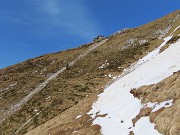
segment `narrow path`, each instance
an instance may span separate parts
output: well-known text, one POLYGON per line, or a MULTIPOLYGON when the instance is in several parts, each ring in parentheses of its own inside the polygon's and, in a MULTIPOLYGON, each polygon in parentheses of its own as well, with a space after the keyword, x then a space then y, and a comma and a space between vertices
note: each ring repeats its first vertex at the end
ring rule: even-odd
POLYGON ((34 118, 39 115, 42 111, 41 111, 26 121, 20 128, 15 131, 12 135, 15 135, 19 133, 21 129, 25 126, 34 118))
MULTIPOLYGON (((13 106, 12 107, 8 109, 9 110, 5 112, 3 118, 0 118, 0 123, 2 122, 11 115, 18 110, 25 104, 36 94, 45 88, 50 81, 54 79, 61 73, 65 70, 66 70, 66 67, 64 67, 62 68, 52 75, 46 80, 42 83, 40 84, 26 96, 18 103, 13 106)), ((101 45, 105 43, 108 39, 105 39, 101 41, 98 43, 93 44, 95 45, 90 46, 90 48, 86 51, 80 55, 74 60, 70 63, 69 62, 69 66, 73 66, 78 60, 84 57, 89 53, 101 45)))

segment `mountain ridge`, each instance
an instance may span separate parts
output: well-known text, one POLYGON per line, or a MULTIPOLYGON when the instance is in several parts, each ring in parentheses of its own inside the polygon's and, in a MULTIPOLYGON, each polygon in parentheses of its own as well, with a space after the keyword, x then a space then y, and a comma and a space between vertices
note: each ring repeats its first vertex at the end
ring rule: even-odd
MULTIPOLYGON (((30 101, 17 112, 3 122, 3 125, 0 130, 5 134, 13 133, 18 134, 22 134, 29 131, 47 121, 57 115, 67 111, 87 97, 94 93, 101 93, 105 86, 110 83, 113 78, 119 75, 129 66, 159 46, 162 42, 161 38, 166 36, 179 26, 179 19, 173 20, 178 16, 180 12, 177 11, 169 15, 154 22, 152 22, 134 29, 131 29, 130 32, 124 31, 113 36, 107 37, 107 41, 78 62, 64 73, 59 75, 56 79, 51 81, 43 91, 35 95, 31 101, 30 101), (33 117, 32 121, 22 127, 23 123, 26 122, 33 117), (44 113, 35 117, 38 112, 44 113), (21 127, 21 131, 17 130, 21 127), (7 129, 8 126, 12 127, 7 129), (64 91, 67 90, 67 93, 64 91)), ((24 95, 32 91, 33 87, 44 81, 49 76, 50 76, 59 69, 66 66, 72 59, 76 58, 86 50, 88 46, 93 45, 91 43, 77 49, 41 56, 35 59, 29 60, 17 65, 4 69, 0 69, 2 83, 0 88, 2 92, 1 96, 2 104, 1 102, 2 110, 5 110, 15 102, 20 101, 24 95), (12 99, 18 93, 17 89, 24 89, 24 91, 19 91, 19 98, 12 99), (6 104, 8 99, 10 104, 6 104), (18 85, 23 83, 22 87, 18 85), (32 81, 32 85, 28 83, 32 81), (10 95, 14 92, 15 95, 10 95), (5 91, 11 91, 9 93, 5 91), (3 90, 7 88, 10 89, 3 90)), ((99 130, 100 126, 93 126, 92 134, 100 134, 99 130)), ((66 132, 63 128, 59 133, 66 134, 66 132)), ((67 134, 72 134, 73 130, 68 130, 67 134)), ((178 38, 179 29, 178 29, 175 34, 178 38)), ((89 116, 84 116, 87 121, 89 116)), ((94 96, 93 101, 97 100, 94 96)), ((55 129, 51 131, 54 132, 58 129, 55 129)), ((76 134, 80 134, 77 131, 76 134)), ((90 125, 86 124, 90 127, 90 125)))

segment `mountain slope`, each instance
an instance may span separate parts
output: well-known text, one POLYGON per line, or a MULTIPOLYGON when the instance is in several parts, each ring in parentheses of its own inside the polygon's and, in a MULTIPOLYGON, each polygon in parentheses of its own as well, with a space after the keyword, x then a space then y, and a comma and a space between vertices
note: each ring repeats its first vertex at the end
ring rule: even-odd
MULTIPOLYGON (((145 57, 148 53, 153 51, 164 42, 163 38, 170 35, 171 32, 173 36, 158 50, 163 54, 171 47, 172 43, 176 44, 179 38, 179 31, 178 26, 180 25, 180 21, 179 17, 180 11, 177 11, 169 15, 158 20, 137 28, 124 30, 116 33, 106 38, 106 41, 83 57, 71 66, 66 66, 76 59, 90 48, 98 43, 91 43, 78 48, 63 52, 43 56, 35 59, 29 60, 17 65, 12 66, 8 68, 0 70, 1 76, 1 83, 0 87, 1 91, 1 110, 0 115, 2 119, 6 118, 1 124, 1 134, 22 134, 29 131, 31 131, 27 134, 100 134, 100 127, 103 133, 103 127, 101 124, 92 126, 93 120, 89 115, 85 114, 90 111, 90 110, 93 103, 96 99, 97 94, 101 93, 105 86, 117 80, 111 80, 116 76, 122 74, 126 77, 129 74, 133 73, 136 68, 133 69, 131 65, 144 57, 149 61, 149 57, 145 57), (50 81, 47 84, 39 93, 35 93, 29 101, 23 105, 16 111, 12 114, 8 112, 10 108, 20 102, 43 82, 63 67, 69 68, 60 73, 50 81), (36 129, 32 130, 32 129, 40 125, 42 125, 36 129), (129 70, 123 70, 131 68, 129 70)), ((108 117, 108 114, 95 111, 94 114, 97 118, 100 117, 104 118, 108 117)), ((159 126, 158 131, 164 134, 170 133, 171 128, 167 128, 167 131, 163 128, 159 126)), ((160 52, 157 52, 153 58, 160 52)), ((135 115, 139 115, 137 111, 135 115)), ((111 109, 108 106, 107 109, 111 109)), ((155 119, 154 121, 159 121, 155 119)))
MULTIPOLYGON (((136 89, 142 86, 153 84, 155 84, 170 76, 175 72, 180 70, 180 43, 179 39, 176 43, 172 44, 163 52, 159 54, 160 47, 156 49, 147 55, 142 59, 141 59, 131 68, 135 69, 126 69, 127 70, 131 70, 131 72, 120 79, 108 87, 103 93, 99 95, 98 100, 93 105, 92 110, 88 113, 93 115, 92 118, 94 118, 98 114, 99 115, 107 114, 106 117, 99 117, 94 120, 93 124, 97 124, 101 126, 103 134, 107 134, 107 135, 120 133, 124 135, 128 134, 130 131, 140 135, 147 134, 152 135, 159 134, 153 130, 153 126, 149 125, 149 119, 143 120, 138 117, 136 121, 136 116, 141 109, 143 110, 148 108, 154 112, 161 108, 157 109, 157 105, 152 105, 148 106, 141 104, 139 100, 135 98, 129 93, 131 89, 136 89), (135 123, 139 124, 137 128, 135 123), (142 129, 143 125, 147 125, 142 129)), ((171 35, 165 39, 165 41, 159 46, 161 47, 167 43, 172 37, 171 35)), ((169 101, 168 104, 170 104, 173 101, 169 101)), ((168 100, 173 100, 172 98, 168 100)))

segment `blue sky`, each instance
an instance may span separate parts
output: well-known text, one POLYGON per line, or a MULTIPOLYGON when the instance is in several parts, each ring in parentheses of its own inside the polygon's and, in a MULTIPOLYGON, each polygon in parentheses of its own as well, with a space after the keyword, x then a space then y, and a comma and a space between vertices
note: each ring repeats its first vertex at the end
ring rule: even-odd
POLYGON ((16 63, 21 62, 29 58, 33 58, 47 53, 56 52, 70 48, 72 48, 91 41, 98 35, 103 35, 107 36, 118 30, 125 28, 129 28, 136 27, 154 20, 174 11, 180 8, 180 0, 0 0, 0 68, 2 68, 16 63))

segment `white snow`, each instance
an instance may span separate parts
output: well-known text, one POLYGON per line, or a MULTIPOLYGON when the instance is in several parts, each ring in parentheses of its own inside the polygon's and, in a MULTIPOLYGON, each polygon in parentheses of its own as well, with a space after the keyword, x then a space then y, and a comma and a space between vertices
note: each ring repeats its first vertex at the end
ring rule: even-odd
POLYGON ((177 30, 180 28, 180 24, 178 27, 174 29, 174 31, 169 35, 171 35, 177 30))
POLYGON ((171 107, 173 104, 173 100, 168 100, 170 101, 166 101, 155 105, 155 108, 151 111, 154 112, 164 107, 167 108, 167 107, 171 107))
MULTIPOLYGON (((113 83, 105 89, 103 93, 98 96, 98 100, 93 104, 92 109, 88 114, 90 114, 92 118, 96 118, 95 119, 92 124, 97 124, 101 126, 101 133, 105 135, 117 135, 119 134, 124 135, 128 135, 130 131, 134 131, 135 135, 143 135, 149 133, 149 135, 157 135, 161 134, 154 130, 154 124, 149 122, 148 117, 141 119, 137 122, 135 127, 133 127, 132 120, 139 112, 142 106, 139 100, 135 98, 130 94, 130 90, 134 88, 138 88, 145 85, 155 84, 159 82, 173 74, 173 72, 180 70, 180 40, 170 46, 170 47, 159 54, 161 47, 165 45, 167 41, 171 39, 172 35, 164 39, 166 40, 161 44, 161 46, 156 49, 140 60, 128 70, 124 70, 125 73, 123 73, 120 79, 113 83), (107 117, 95 117, 98 111, 98 114, 107 114, 107 117), (141 132, 139 129, 141 126, 141 132)), ((164 103, 154 108, 157 110, 162 107, 164 107, 164 103)))
POLYGON ((152 103, 150 102, 146 104, 141 108, 144 108, 149 107, 153 109, 152 112, 155 112, 164 107, 167 108, 167 107, 171 107, 173 104, 173 100, 167 100, 169 101, 165 101, 161 103, 156 103, 158 102, 152 103))
POLYGON ((72 132, 72 134, 74 134, 78 132, 79 131, 76 131, 72 132))
POLYGON ((166 45, 166 43, 174 36, 169 36, 165 38, 163 43, 157 48, 153 51, 151 52, 147 55, 141 59, 139 60, 137 64, 141 64, 148 61, 152 59, 159 54, 161 48, 166 45))
POLYGON ((109 64, 110 63, 106 63, 102 64, 99 68, 101 69, 106 68, 109 64))
POLYGON ((155 130, 154 130, 153 126, 154 128, 155 124, 149 122, 149 118, 148 117, 144 117, 142 118, 137 122, 136 127, 134 130, 134 134, 137 135, 155 135, 159 133, 155 130), (142 127, 143 124, 143 129, 142 127))
POLYGON ((111 79, 116 79, 116 76, 112 75, 113 74, 108 74, 108 77, 111 79))
POLYGON ((79 115, 75 118, 78 119, 82 117, 82 115, 79 115))
POLYGON ((47 100, 52 96, 49 96, 45 99, 47 100))
POLYGON ((111 78, 114 76, 110 74, 109 75, 108 73, 108 77, 111 78))

